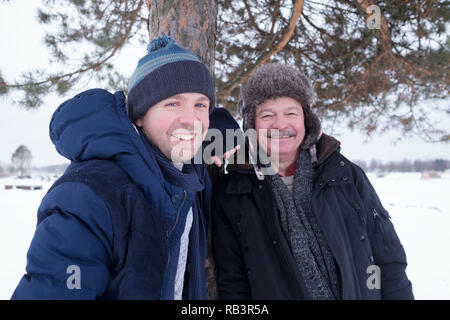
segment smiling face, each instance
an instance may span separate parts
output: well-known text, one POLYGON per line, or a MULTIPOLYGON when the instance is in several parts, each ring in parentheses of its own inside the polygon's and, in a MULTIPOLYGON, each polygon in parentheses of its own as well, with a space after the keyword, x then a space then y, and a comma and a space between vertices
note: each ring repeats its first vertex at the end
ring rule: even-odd
POLYGON ((255 116, 255 129, 258 133, 258 142, 262 148, 266 151, 269 156, 275 157, 274 152, 278 152, 278 158, 280 163, 291 163, 297 159, 299 148, 305 136, 304 114, 301 104, 294 99, 286 97, 281 97, 271 100, 269 100, 258 106, 257 105, 255 116), (260 134, 266 132, 267 134, 260 134))
POLYGON ((209 98, 202 94, 198 93, 182 93, 173 96, 161 101, 149 108, 145 115, 136 121, 136 125, 142 128, 148 139, 170 160, 176 164, 188 161, 193 158, 200 147, 208 129, 209 125, 209 98))

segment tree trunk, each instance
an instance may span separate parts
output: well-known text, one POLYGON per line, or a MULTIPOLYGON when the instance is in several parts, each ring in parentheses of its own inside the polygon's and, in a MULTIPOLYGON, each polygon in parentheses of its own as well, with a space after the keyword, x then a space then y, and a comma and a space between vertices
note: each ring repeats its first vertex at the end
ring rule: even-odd
MULTIPOLYGON (((214 77, 215 50, 216 28, 217 4, 216 0, 146 0, 149 11, 149 17, 148 28, 150 41, 156 37, 164 34, 173 37, 178 44, 195 53, 199 58, 208 68, 214 77)), ((206 275, 207 295, 208 299, 218 299, 218 295, 216 279, 216 269, 212 253, 211 228, 209 225, 207 255, 206 266, 206 275)), ((215 170, 215 168, 207 168, 210 170, 215 170)))
POLYGON ((214 75, 216 19, 217 13, 217 0, 211 0, 146 0, 149 8, 149 21, 148 28, 150 40, 163 34, 170 36, 176 40, 179 44, 195 53, 203 63, 207 65, 211 73, 214 75))

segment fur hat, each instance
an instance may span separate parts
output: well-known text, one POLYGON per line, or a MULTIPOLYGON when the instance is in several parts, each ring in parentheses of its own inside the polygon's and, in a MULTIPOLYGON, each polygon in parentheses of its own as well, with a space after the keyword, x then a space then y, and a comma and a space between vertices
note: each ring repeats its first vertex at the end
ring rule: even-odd
POLYGON ((321 134, 321 123, 316 114, 311 110, 311 106, 315 103, 316 97, 314 89, 308 77, 296 68, 280 63, 269 63, 258 68, 241 87, 239 102, 239 107, 243 120, 243 127, 244 131, 255 126, 255 115, 256 107, 262 104, 268 100, 284 97, 288 97, 294 99, 300 103, 303 109, 306 130, 305 137, 302 143, 302 148, 308 148, 317 141, 321 134))

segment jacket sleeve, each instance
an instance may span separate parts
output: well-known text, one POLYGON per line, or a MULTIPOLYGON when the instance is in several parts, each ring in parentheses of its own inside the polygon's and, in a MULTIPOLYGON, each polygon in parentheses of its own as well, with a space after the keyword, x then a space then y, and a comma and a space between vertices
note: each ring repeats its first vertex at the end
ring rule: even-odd
POLYGON ((37 227, 27 254, 26 274, 22 277, 11 299, 94 299, 100 297, 107 288, 109 281, 109 268, 111 261, 112 226, 109 212, 104 202, 85 185, 80 183, 69 183, 65 182, 56 187, 45 196, 39 209, 37 227))
POLYGON ((357 168, 357 188, 361 198, 367 214, 368 228, 368 234, 373 250, 374 265, 378 266, 381 274, 381 281, 380 286, 382 299, 387 300, 405 300, 414 299, 411 282, 409 281, 405 271, 407 266, 406 253, 398 237, 387 211, 382 205, 380 200, 377 194, 366 175, 358 166, 357 168))
POLYGON ((212 199, 213 233, 214 256, 216 261, 218 274, 217 275, 219 294, 220 299, 227 300, 246 300, 251 299, 250 291, 245 264, 243 259, 241 246, 235 233, 223 208, 221 197, 216 195, 220 195, 221 191, 215 188, 212 199))

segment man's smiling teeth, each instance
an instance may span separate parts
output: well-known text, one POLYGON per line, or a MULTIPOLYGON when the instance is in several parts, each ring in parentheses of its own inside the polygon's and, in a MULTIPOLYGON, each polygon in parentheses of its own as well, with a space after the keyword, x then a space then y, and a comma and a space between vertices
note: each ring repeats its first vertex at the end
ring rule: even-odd
POLYGON ((178 140, 182 140, 189 141, 193 139, 194 139, 194 135, 184 135, 178 134, 180 135, 171 135, 174 137, 178 139, 178 140))
POLYGON ((292 135, 281 135, 271 134, 273 135, 269 135, 269 138, 275 139, 279 139, 288 138, 292 137, 292 135))

